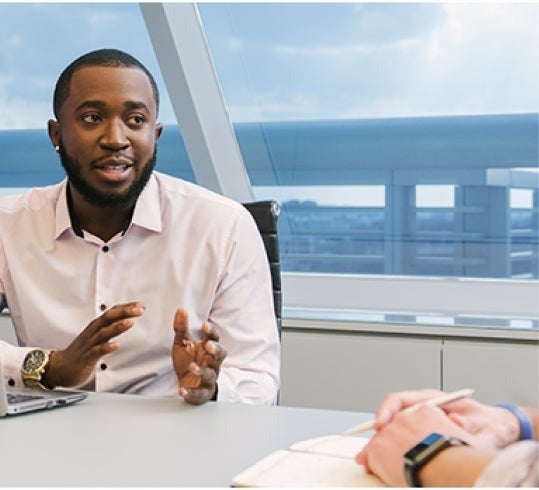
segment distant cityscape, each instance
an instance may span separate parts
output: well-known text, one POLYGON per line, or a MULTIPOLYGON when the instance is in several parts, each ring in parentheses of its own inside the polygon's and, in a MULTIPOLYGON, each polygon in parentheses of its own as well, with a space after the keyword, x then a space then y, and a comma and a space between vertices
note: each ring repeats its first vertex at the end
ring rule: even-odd
MULTIPOLYGON (((280 203, 279 238, 283 271, 304 272, 474 277, 537 280, 539 276, 539 179, 538 156, 539 114, 533 114, 269 123, 243 123, 235 125, 236 134, 257 199, 273 198, 280 203), (418 198, 425 187, 434 195, 431 203, 418 198), (302 197, 298 189, 310 189, 309 197, 302 197), (339 196, 338 189, 345 186, 350 193, 339 196), (380 189, 375 200, 369 197, 373 189, 380 189), (436 197, 443 192, 447 196, 443 203, 436 197)), ((28 187, 55 183, 63 178, 63 172, 43 130, 0 131, 0 187, 28 187)), ((178 128, 171 126, 166 128, 158 150, 158 170, 189 180, 195 180, 178 128)))

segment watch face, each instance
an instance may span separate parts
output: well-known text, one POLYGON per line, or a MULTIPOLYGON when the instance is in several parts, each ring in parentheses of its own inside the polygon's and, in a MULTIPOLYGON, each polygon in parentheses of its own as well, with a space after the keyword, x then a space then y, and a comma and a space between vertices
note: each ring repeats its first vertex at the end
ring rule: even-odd
POLYGON ((430 459, 433 456, 450 444, 450 439, 438 433, 432 433, 407 452, 404 457, 407 462, 415 464, 419 464, 430 459))
POLYGON ((46 362, 47 356, 45 352, 41 350, 33 350, 27 354, 24 360, 23 367, 24 371, 29 372, 35 371, 42 367, 45 362, 46 362))

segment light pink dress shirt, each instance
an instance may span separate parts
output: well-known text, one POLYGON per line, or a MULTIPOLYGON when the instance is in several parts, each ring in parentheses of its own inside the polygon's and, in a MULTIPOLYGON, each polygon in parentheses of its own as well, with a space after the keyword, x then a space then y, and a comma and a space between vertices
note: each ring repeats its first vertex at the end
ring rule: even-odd
POLYGON ((238 203, 193 184, 155 172, 139 198, 129 228, 106 243, 85 231, 84 238, 76 236, 71 226, 66 197, 66 181, 53 186, 32 189, 21 196, 0 198, 0 310, 3 302, 9 309, 20 346, 16 347, 0 341, 0 347, 5 375, 21 386, 20 367, 28 347, 65 348, 88 323, 102 313, 102 309, 124 302, 141 301, 147 306, 144 315, 136 320, 133 328, 117 338, 120 348, 97 363, 93 376, 83 387, 104 391, 177 396, 178 382, 172 367, 173 318, 177 307, 184 307, 188 313, 191 334, 199 338, 201 325, 206 321, 219 332, 221 342, 228 351, 218 379, 218 400, 249 403, 273 403, 279 387, 280 347, 273 311, 270 273, 261 237, 249 213, 238 203))

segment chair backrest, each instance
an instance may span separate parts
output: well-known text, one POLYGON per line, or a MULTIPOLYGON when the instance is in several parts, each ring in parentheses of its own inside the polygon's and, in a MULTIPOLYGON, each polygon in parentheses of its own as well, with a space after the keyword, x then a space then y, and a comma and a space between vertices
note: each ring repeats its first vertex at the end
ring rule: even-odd
POLYGON ((281 328, 281 319, 282 301, 280 260, 277 229, 277 220, 280 213, 280 206, 276 201, 268 200, 243 203, 244 207, 251 213, 256 223, 262 237, 268 260, 270 265, 272 282, 274 306, 278 329, 280 336, 281 328))

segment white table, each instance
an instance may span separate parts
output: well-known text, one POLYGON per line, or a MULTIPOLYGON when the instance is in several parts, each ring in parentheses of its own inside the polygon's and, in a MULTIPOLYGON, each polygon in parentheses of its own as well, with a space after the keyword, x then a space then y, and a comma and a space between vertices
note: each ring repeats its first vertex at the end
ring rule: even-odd
POLYGON ((346 428, 369 419, 373 415, 350 412, 283 407, 257 406, 209 402, 202 406, 190 406, 178 398, 153 398, 136 395, 92 394, 88 399, 74 406, 36 413, 0 419, 0 486, 86 487, 140 487, 175 486, 228 487, 234 475, 276 449, 282 449, 299 440, 342 432, 346 428))

